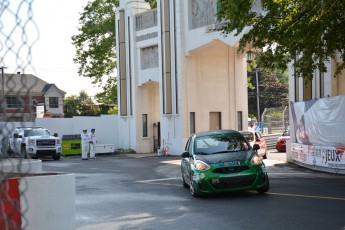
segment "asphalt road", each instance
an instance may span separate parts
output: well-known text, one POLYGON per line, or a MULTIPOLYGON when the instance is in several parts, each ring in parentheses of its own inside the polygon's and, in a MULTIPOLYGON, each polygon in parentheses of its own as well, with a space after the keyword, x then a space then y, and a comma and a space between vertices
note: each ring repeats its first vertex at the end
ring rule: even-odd
POLYGON ((285 162, 285 154, 271 151, 265 161, 270 180, 270 191, 266 194, 260 195, 255 192, 242 192, 198 198, 193 198, 189 193, 188 189, 183 188, 180 171, 180 159, 176 157, 161 157, 155 156, 135 158, 118 155, 98 156, 96 160, 83 161, 78 157, 63 158, 59 161, 43 160, 43 170, 71 173, 76 175, 76 217, 75 228, 80 230, 89 229, 199 229, 232 229, 236 230, 245 229, 290 229, 316 230, 333 229, 345 230, 345 176, 317 172, 305 169, 290 163, 285 162))

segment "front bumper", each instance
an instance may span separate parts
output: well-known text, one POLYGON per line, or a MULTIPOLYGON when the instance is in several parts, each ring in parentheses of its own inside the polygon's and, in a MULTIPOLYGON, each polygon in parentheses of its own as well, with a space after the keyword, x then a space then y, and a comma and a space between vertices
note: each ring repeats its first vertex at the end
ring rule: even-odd
POLYGON ((62 152, 62 148, 61 146, 57 146, 53 148, 40 148, 33 146, 27 146, 26 149, 27 154, 33 157, 38 157, 55 156, 60 156, 62 152))
POLYGON ((202 194, 219 193, 237 191, 253 190, 257 190, 266 186, 268 182, 267 179, 267 175, 264 164, 260 166, 252 166, 243 171, 238 172, 220 173, 214 173, 215 170, 211 168, 208 172, 194 171, 193 180, 197 193, 202 194))
POLYGON ((276 149, 281 152, 287 151, 286 150, 286 143, 278 142, 276 145, 276 149))

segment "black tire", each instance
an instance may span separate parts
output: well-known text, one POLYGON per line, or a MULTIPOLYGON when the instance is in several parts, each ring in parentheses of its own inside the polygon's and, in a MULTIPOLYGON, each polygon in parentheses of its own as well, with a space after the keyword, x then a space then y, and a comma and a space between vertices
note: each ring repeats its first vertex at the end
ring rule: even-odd
POLYGON ((189 188, 189 186, 185 181, 183 175, 182 178, 182 184, 184 188, 189 188))
POLYGON ((10 146, 9 144, 7 151, 7 154, 8 152, 9 156, 12 156, 14 152, 13 151, 10 146))
POLYGON ((263 159, 267 159, 267 147, 265 150, 265 155, 264 153, 263 159))
POLYGON ((59 160, 60 159, 60 155, 56 156, 53 156, 53 160, 59 160))
POLYGON ((28 157, 27 152, 25 146, 22 146, 21 149, 21 157, 27 159, 28 157))
POLYGON ((190 183, 190 187, 189 185, 191 195, 194 197, 199 197, 199 195, 196 190, 195 187, 195 185, 192 178, 193 178, 191 175, 190 183))
POLYGON ((267 175, 266 174, 265 179, 266 183, 265 186, 257 190, 258 193, 261 194, 265 193, 269 191, 269 179, 267 175))

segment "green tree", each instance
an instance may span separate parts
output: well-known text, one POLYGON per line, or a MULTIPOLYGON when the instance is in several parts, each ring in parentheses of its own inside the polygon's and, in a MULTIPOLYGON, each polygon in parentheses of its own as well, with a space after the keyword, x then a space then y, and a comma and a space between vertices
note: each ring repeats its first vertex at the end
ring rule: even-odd
POLYGON ((257 91, 256 74, 255 69, 257 69, 258 76, 259 96, 260 110, 260 114, 262 114, 265 108, 279 107, 284 106, 288 106, 288 75, 286 71, 277 70, 273 71, 268 69, 261 68, 260 63, 262 53, 257 53, 254 58, 253 62, 252 62, 247 65, 248 75, 248 113, 257 118, 257 91))
POLYGON ((118 108, 119 107, 115 106, 113 107, 108 110, 108 114, 118 114, 118 108))
MULTIPOLYGON (((288 106, 288 84, 282 84, 279 79, 282 78, 280 71, 276 72, 268 70, 258 70, 259 99, 260 107, 261 116, 265 108, 270 108, 284 106, 288 106)), ((257 102, 256 81, 255 72, 248 73, 253 76, 250 81, 254 88, 248 88, 248 114, 255 114, 255 117, 257 117, 257 102)))
MULTIPOLYGON (((259 1, 249 0, 218 0, 219 11, 218 12, 218 21, 224 23, 222 30, 224 34, 228 34, 232 32, 236 35, 244 34, 240 41, 239 51, 243 51, 248 44, 255 48, 261 49, 265 47, 265 51, 262 56, 260 62, 262 67, 285 70, 289 61, 294 61, 297 76, 301 76, 310 80, 315 69, 319 69, 325 72, 326 68, 324 62, 334 57, 336 51, 340 52, 341 58, 345 60, 345 4, 343 0, 286 0, 282 1, 272 0, 263 0, 259 1), (260 6, 262 10, 257 10, 260 6)), ((344 62, 337 67, 337 75, 341 70, 345 68, 345 62, 344 62)))
MULTIPOLYGON (((72 44, 75 46, 76 50, 75 58, 73 60, 78 66, 78 75, 92 79, 92 83, 102 86, 103 91, 95 96, 99 102, 107 104, 117 104, 117 81, 114 73, 116 72, 116 57, 115 24, 115 15, 114 10, 119 4, 119 0, 90 0, 84 8, 82 13, 80 14, 79 23, 78 34, 72 36, 72 44), (110 76, 104 81, 104 76, 110 76)), ((150 4, 151 7, 156 7, 156 0, 147 0, 150 4)))
POLYGON ((73 95, 66 97, 64 100, 64 117, 69 118, 80 115, 79 106, 78 96, 74 95, 73 95))
POLYGON ((151 8, 156 8, 157 6, 157 1, 155 0, 144 0, 149 3, 151 8))
POLYGON ((72 95, 68 97, 65 98, 64 105, 64 113, 65 117, 82 116, 95 116, 100 115, 101 110, 98 105, 95 104, 85 91, 81 91, 78 96, 76 95, 72 95))

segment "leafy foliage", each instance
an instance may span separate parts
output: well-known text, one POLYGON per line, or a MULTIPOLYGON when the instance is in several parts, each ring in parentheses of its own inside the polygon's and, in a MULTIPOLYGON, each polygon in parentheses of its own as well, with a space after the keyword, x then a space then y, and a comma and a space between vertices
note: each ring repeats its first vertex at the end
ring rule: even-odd
MULTIPOLYGON (((239 50, 243 52, 249 44, 255 48, 261 49, 266 48, 260 60, 262 67, 285 70, 289 61, 295 61, 294 66, 296 70, 296 76, 300 76, 310 80, 315 69, 319 69, 325 73, 326 67, 323 61, 328 61, 333 58, 336 52, 340 52, 341 58, 345 60, 345 4, 343 0, 334 0, 330 1, 324 0, 259 0, 218 0, 219 5, 218 20, 224 23, 222 30, 224 34, 228 34, 232 32, 236 35, 244 34, 240 41, 239 50)), ((337 75, 341 70, 345 68, 345 62, 344 62, 337 67, 337 75)))
POLYGON ((95 116, 100 115, 101 110, 100 110, 99 106, 95 104, 85 91, 81 91, 77 97, 77 95, 73 95, 65 98, 64 105, 64 111, 65 117, 69 118, 75 116, 95 116))
MULTIPOLYGON (((259 96, 260 110, 260 114, 262 114, 264 109, 267 108, 277 107, 284 106, 288 106, 288 84, 282 84, 280 79, 285 77, 279 72, 275 72, 268 70, 258 70, 258 74, 259 96)), ((248 113, 257 115, 257 99, 256 86, 256 82, 255 71, 248 73, 252 76, 251 80, 251 84, 255 87, 252 89, 248 88, 248 113)))
MULTIPOLYGON (((78 28, 79 32, 77 35, 72 36, 72 44, 75 46, 76 50, 74 61, 78 66, 78 74, 92 79, 92 83, 102 86, 103 91, 95 96, 98 101, 107 104, 117 104, 117 81, 115 75, 117 63, 116 61, 115 20, 115 15, 114 10, 119 4, 119 0, 90 0, 84 8, 79 19, 80 28, 78 28), (108 78, 104 81, 104 76, 108 76, 108 78)), ((147 0, 150 4, 151 7, 156 7, 156 0, 147 0)))
POLYGON ((150 6, 152 9, 157 7, 157 1, 155 0, 144 0, 150 4, 150 6))
POLYGON ((91 78, 93 84, 102 85, 103 82, 103 76, 110 75, 108 76, 114 80, 109 80, 102 86, 104 94, 96 95, 98 99, 107 101, 112 100, 111 103, 116 103, 117 90, 116 87, 116 79, 114 74, 116 66, 115 30, 115 18, 114 9, 118 4, 118 0, 96 0, 88 2, 80 16, 79 21, 81 26, 79 29, 80 34, 72 36, 72 43, 76 48, 76 53, 74 61, 78 66, 78 74, 85 77, 91 78), (106 95, 109 98, 105 98, 106 95))
POLYGON ((118 114, 118 107, 115 106, 113 107, 108 110, 108 114, 118 114))

